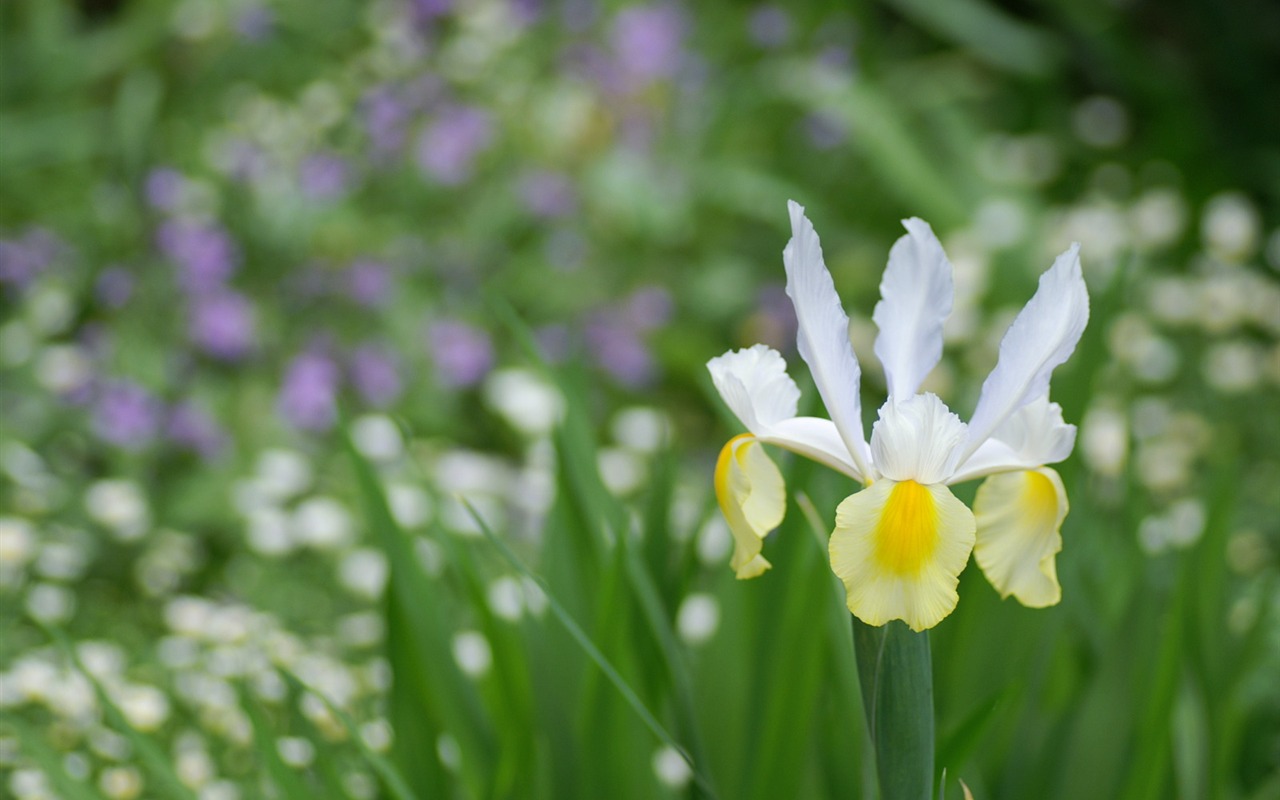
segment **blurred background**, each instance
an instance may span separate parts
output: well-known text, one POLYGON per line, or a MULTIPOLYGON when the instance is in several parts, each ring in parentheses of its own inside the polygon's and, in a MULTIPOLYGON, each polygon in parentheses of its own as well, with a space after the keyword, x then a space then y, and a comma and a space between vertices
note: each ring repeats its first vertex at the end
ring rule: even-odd
POLYGON ((726 349, 764 342, 783 350, 811 405, 817 400, 794 348, 794 317, 781 287, 788 198, 807 206, 850 314, 871 409, 884 397, 869 321, 886 255, 908 215, 930 221, 956 267, 957 296, 945 357, 927 384, 967 417, 1005 328, 1056 254, 1078 240, 1094 306, 1090 330, 1053 389, 1081 438, 1062 471, 1072 502, 1059 563, 1065 600, 1045 612, 1003 603, 972 568, 962 577, 960 609, 933 632, 940 764, 982 798, 1280 798, 1280 6, 1267 2, 896 0, 846 3, 608 2, 601 0, 6 0, 0 8, 0 795, 18 798, 497 797, 874 797, 841 592, 824 561, 821 525, 853 487, 802 462, 780 459, 801 502, 765 549, 776 568, 758 581, 734 582, 709 476, 718 446, 739 430, 712 392, 703 364, 726 349), (574 618, 673 741, 654 734, 548 609, 548 593, 574 618), (459 496, 547 583, 542 587, 493 548, 459 496))

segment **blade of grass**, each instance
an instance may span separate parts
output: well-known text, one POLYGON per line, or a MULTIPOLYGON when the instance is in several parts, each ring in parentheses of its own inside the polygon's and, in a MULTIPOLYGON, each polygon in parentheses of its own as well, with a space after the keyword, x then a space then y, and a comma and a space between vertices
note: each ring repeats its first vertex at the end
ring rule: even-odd
POLYGON ((406 534, 395 521, 374 470, 355 448, 348 435, 342 439, 352 465, 367 520, 392 566, 388 594, 388 625, 389 639, 400 639, 392 647, 412 643, 400 651, 402 669, 395 674, 396 681, 411 682, 425 713, 434 718, 438 729, 456 737, 464 756, 461 774, 474 796, 486 796, 496 772, 497 750, 491 723, 474 686, 462 674, 452 654, 451 632, 445 615, 449 599, 440 591, 438 583, 426 576, 406 534))
POLYGON ((494 532, 466 499, 460 499, 484 535, 515 570, 525 577, 537 583, 546 596, 548 607, 587 655, 605 675, 644 724, 660 740, 680 754, 693 772, 694 781, 711 797, 716 797, 710 783, 684 747, 673 737, 649 710, 636 693, 557 599, 544 580, 526 567, 505 542, 494 532))
POLYGON ((282 797, 291 800, 307 800, 315 795, 315 791, 310 788, 294 768, 285 763, 279 752, 277 742, 269 723, 256 700, 255 701, 242 683, 237 688, 241 703, 250 719, 259 761, 265 766, 268 777, 282 797))
POLYGON ((184 800, 196 800, 196 795, 181 781, 172 765, 171 760, 154 740, 134 728, 92 673, 85 668, 77 652, 65 633, 36 619, 36 623, 53 640, 72 666, 85 677, 91 686, 109 724, 121 732, 128 740, 156 784, 163 787, 168 797, 184 800))
POLYGON ((318 698, 343 726, 361 754, 381 780, 389 793, 396 800, 418 800, 418 796, 413 791, 404 776, 389 760, 368 746, 353 719, 343 710, 335 705, 322 693, 310 687, 300 678, 288 670, 282 670, 282 676, 298 691, 308 693, 318 698))
POLYGON ((10 715, 5 721, 14 731, 22 747, 41 769, 51 782, 58 795, 66 800, 99 800, 99 795, 91 791, 84 782, 73 777, 68 773, 58 752, 45 743, 37 731, 22 720, 10 715))

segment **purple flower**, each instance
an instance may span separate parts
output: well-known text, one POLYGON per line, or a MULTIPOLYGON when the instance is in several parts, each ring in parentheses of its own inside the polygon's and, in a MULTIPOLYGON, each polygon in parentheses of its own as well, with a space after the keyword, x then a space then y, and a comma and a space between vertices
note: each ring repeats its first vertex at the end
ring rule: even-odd
POLYGON ((135 278, 131 272, 121 266, 113 266, 105 269, 100 273, 95 283, 95 294, 101 303, 111 309, 118 309, 125 305, 132 296, 135 285, 135 278))
POLYGON ((404 141, 406 124, 410 117, 410 110, 393 86, 384 85, 373 88, 365 95, 360 105, 365 130, 375 155, 385 155, 399 150, 404 141))
POLYGON ((618 64, 634 83, 642 85, 657 79, 668 78, 674 75, 680 65, 685 24, 682 14, 673 5, 631 6, 618 13, 614 19, 610 40, 618 64))
POLYGON ((350 180, 350 168, 347 162, 339 156, 329 153, 316 153, 304 159, 299 168, 299 183, 304 195, 316 200, 329 200, 339 198, 346 194, 350 180))
POLYGON ((797 328, 797 320, 793 304, 787 295, 783 286, 775 284, 762 288, 758 294, 758 311, 753 320, 754 330, 751 338, 769 345, 785 353, 794 348, 797 328))
POLYGON ((393 404, 401 395, 402 389, 398 360, 388 348, 372 343, 366 343, 357 348, 351 356, 350 373, 352 382, 361 398, 369 405, 375 408, 385 408, 393 404))
POLYGON ((275 17, 271 10, 263 4, 254 3, 242 9, 235 19, 235 28, 241 37, 250 42, 261 42, 269 38, 275 30, 275 17))
POLYGON ((172 409, 168 419, 165 432, 170 441, 182 448, 194 451, 206 460, 211 460, 223 452, 229 439, 213 417, 192 402, 187 401, 179 404, 172 409))
POLYGON ((24 286, 53 262, 64 248, 63 244, 55 235, 41 228, 30 228, 19 238, 11 240, 0 240, 0 284, 9 284, 20 287, 24 286))
POLYGON ((847 141, 849 133, 848 127, 844 120, 830 113, 820 111, 809 114, 804 121, 805 132, 810 141, 819 150, 830 150, 840 146, 847 141))
POLYGON ((224 143, 215 154, 215 162, 218 169, 230 179, 239 182, 253 182, 264 174, 268 167, 268 158, 259 146, 247 140, 237 138, 224 143))
POLYGON ((188 328, 189 337, 194 345, 209 355, 225 361, 237 360, 248 354, 254 344, 255 334, 255 318, 252 303, 243 295, 228 289, 220 289, 193 297, 189 315, 188 328))
POLYGON ((133 451, 149 445, 158 433, 160 422, 161 404, 151 393, 134 383, 125 381, 113 381, 105 384, 97 396, 93 410, 93 426, 98 436, 105 441, 133 451))
POLYGON ((459 321, 449 320, 439 320, 430 325, 428 337, 438 378, 447 387, 464 387, 476 384, 487 374, 494 364, 494 353, 491 341, 487 333, 475 327, 459 321))
POLYGON ((440 183, 453 186, 463 183, 470 177, 476 157, 489 146, 493 137, 493 127, 489 115, 483 110, 468 106, 454 106, 443 110, 423 132, 418 142, 417 159, 420 166, 428 175, 440 183))
POLYGON ((535 331, 535 336, 539 350, 544 358, 551 363, 560 363, 567 359, 573 346, 573 338, 567 326, 558 323, 554 323, 541 327, 535 331))
POLYGON ((187 183, 185 176, 178 170, 168 167, 160 167, 151 170, 146 179, 145 186, 145 194, 148 204, 155 209, 163 211, 174 211, 180 202, 187 183))
POLYGON ((409 9, 414 23, 420 27, 429 25, 439 18, 448 15, 452 10, 454 4, 452 0, 410 0, 409 9))
POLYGON ((239 264, 240 256, 237 246, 226 231, 219 226, 202 224, 190 221, 168 220, 161 224, 157 234, 157 244, 162 253, 175 263, 179 269, 178 283, 188 292, 208 291, 219 287, 233 274, 239 264))
POLYGON ((648 287, 636 291, 628 299, 622 315, 625 322, 639 332, 646 332, 665 325, 670 319, 673 311, 673 302, 669 291, 662 287, 648 287))
POLYGON ((346 275, 346 287, 352 297, 356 302, 368 307, 378 307, 384 305, 389 298, 393 287, 391 270, 386 264, 370 260, 357 260, 349 266, 346 275))
POLYGON ((530 213, 537 217, 548 218, 562 217, 571 214, 576 208, 576 194, 572 183, 563 173, 539 170, 526 173, 521 179, 519 185, 519 193, 522 201, 530 213))
POLYGON ((586 329, 587 346, 598 365, 611 375, 620 383, 629 387, 638 387, 650 383, 656 374, 656 367, 652 355, 636 330, 624 321, 618 320, 614 314, 601 314, 588 322, 586 329))
POLYGON ((783 46, 791 39, 791 18, 787 11, 779 6, 765 5, 757 8, 750 16, 748 26, 751 39, 758 45, 765 48, 775 48, 783 46))
POLYGON ((301 430, 322 431, 331 427, 336 417, 336 397, 340 380, 340 371, 334 361, 321 351, 313 349, 297 355, 287 367, 277 402, 278 411, 290 423, 301 430))

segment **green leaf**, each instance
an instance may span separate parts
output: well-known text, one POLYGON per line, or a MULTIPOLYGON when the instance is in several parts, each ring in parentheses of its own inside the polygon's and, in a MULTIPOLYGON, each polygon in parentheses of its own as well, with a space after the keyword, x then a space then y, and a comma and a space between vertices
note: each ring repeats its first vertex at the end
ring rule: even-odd
POLYGON ((85 782, 75 778, 67 772, 59 753, 45 742, 39 732, 17 717, 9 716, 5 721, 14 731, 24 750, 42 770, 58 794, 66 800, 98 800, 99 796, 89 789, 85 782))
POLYGON ((557 599, 545 581, 526 567, 504 541, 496 535, 470 503, 463 498, 462 502, 484 535, 515 570, 539 585, 547 599, 548 607, 587 655, 615 687, 629 706, 654 735, 682 756, 693 772, 695 782, 708 796, 715 797, 711 784, 683 746, 671 735, 646 706, 634 690, 557 599))
POLYGON ((281 797, 291 800, 305 800, 314 796, 315 792, 300 775, 296 769, 285 763, 279 752, 277 738, 260 706, 242 684, 237 688, 241 704, 249 717, 253 730, 258 759, 265 766, 268 776, 281 797))

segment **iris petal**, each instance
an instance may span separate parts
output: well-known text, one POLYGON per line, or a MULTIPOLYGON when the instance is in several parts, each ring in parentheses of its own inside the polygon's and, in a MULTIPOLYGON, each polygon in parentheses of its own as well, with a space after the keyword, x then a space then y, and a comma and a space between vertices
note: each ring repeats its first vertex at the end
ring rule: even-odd
POLYGON ((757 577, 772 566, 761 554, 764 537, 780 525, 785 513, 785 485, 780 472, 754 437, 744 434, 731 439, 722 449, 717 463, 714 483, 720 507, 729 526, 735 544, 731 565, 739 579, 757 577))
POLYGON ((1062 546, 1060 528, 1069 508, 1062 481, 1054 470, 1046 468, 997 474, 987 478, 979 488, 974 505, 977 527, 975 559, 988 579, 1003 597, 1013 596, 1024 605, 1031 607, 1046 607, 1060 602, 1061 589, 1057 579, 1055 559, 1062 546))
POLYGON ((952 612, 958 601, 957 578, 966 565, 975 540, 975 515, 944 486, 883 479, 844 500, 837 509, 836 526, 828 545, 833 570, 845 585, 849 610, 868 625, 878 626, 899 618, 916 631, 931 628, 952 612))

